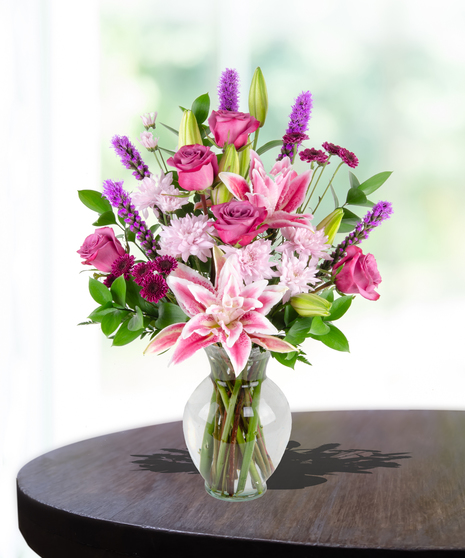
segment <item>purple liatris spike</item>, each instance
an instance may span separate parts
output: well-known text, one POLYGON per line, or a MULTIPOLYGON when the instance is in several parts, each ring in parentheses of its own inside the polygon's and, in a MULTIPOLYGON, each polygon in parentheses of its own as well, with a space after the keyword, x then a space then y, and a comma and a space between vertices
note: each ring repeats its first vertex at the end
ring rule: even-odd
POLYGON ((140 154, 135 147, 126 136, 119 136, 115 135, 112 139, 111 143, 120 158, 123 165, 128 169, 132 169, 134 170, 133 174, 137 180, 141 180, 146 177, 149 177, 151 174, 147 165, 143 161, 140 154))
POLYGON ((219 100, 220 100, 219 110, 238 111, 239 107, 239 91, 238 93, 239 79, 236 69, 227 69, 222 73, 218 87, 219 100))
POLYGON ((294 152, 300 145, 305 138, 302 135, 300 141, 292 143, 288 142, 289 136, 290 135, 295 138, 294 134, 304 135, 308 128, 309 121, 311 116, 312 104, 312 98, 311 94, 308 90, 307 92, 302 92, 296 99, 289 118, 289 125, 283 138, 283 144, 280 155, 278 156, 277 160, 282 160, 285 156, 289 156, 292 160, 294 152))
POLYGON ((110 180, 106 180, 103 184, 103 194, 108 200, 112 206, 118 209, 118 214, 129 226, 131 231, 135 233, 137 238, 140 243, 142 248, 148 257, 152 259, 156 258, 156 242, 151 231, 142 219, 132 203, 130 196, 123 188, 123 181, 117 182, 110 180))
POLYGON ((355 228, 335 249, 331 256, 331 260, 329 260, 322 265, 322 269, 328 269, 336 264, 343 256, 348 246, 358 244, 369 237, 369 233, 383 221, 389 218, 393 212, 392 205, 390 202, 384 201, 379 201, 366 215, 363 220, 358 223, 355 228))

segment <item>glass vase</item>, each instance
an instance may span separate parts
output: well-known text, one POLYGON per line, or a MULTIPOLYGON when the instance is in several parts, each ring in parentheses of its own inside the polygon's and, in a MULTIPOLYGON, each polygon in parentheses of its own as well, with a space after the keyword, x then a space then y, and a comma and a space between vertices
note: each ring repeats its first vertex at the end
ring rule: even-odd
POLYGON ((197 387, 186 404, 183 420, 184 437, 192 460, 204 479, 207 492, 215 498, 230 501, 243 501, 258 498, 266 492, 266 481, 274 471, 282 457, 290 437, 292 419, 287 399, 277 385, 265 376, 270 354, 257 348, 253 349, 245 368, 236 376, 227 353, 219 345, 211 345, 205 349, 210 365, 210 375, 197 387))

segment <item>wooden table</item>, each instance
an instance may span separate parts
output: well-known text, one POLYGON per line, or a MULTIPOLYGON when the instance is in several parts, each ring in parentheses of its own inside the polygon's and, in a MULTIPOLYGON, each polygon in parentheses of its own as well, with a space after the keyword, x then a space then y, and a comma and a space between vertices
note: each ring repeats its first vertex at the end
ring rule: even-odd
POLYGON ((20 529, 28 544, 41 556, 47 558, 195 557, 210 558, 255 557, 398 556, 465 556, 465 412, 443 411, 352 411, 295 413, 290 444, 278 469, 268 482, 268 491, 262 498, 246 503, 221 502, 208 496, 185 448, 180 421, 116 433, 84 441, 52 451, 28 463, 18 474, 18 504, 20 529))

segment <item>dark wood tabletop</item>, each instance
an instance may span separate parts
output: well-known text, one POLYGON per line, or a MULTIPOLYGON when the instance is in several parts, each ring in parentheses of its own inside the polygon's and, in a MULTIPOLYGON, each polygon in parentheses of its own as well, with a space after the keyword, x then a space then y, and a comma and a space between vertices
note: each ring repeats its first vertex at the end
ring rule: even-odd
POLYGON ((377 411, 294 413, 291 441, 275 474, 268 480, 268 492, 257 500, 241 503, 218 501, 207 494, 187 452, 180 422, 134 429, 87 440, 58 449, 35 459, 20 470, 17 481, 19 526, 28 544, 43 558, 199 557, 206 558, 268 557, 387 556, 465 556, 465 411, 377 411))

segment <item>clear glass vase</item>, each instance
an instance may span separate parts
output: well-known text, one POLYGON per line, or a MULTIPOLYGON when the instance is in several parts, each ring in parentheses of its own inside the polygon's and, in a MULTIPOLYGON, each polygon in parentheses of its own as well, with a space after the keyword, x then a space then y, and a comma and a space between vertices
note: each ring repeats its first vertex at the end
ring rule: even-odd
POLYGON ((279 463, 289 440, 291 429, 291 412, 286 398, 278 386, 266 377, 266 368, 270 357, 269 352, 253 349, 246 366, 237 377, 225 350, 217 345, 210 345, 206 350, 211 369, 210 375, 197 387, 186 404, 183 420, 184 437, 192 460, 204 479, 207 492, 218 499, 232 501, 244 501, 260 497, 266 492, 266 482, 279 463))

